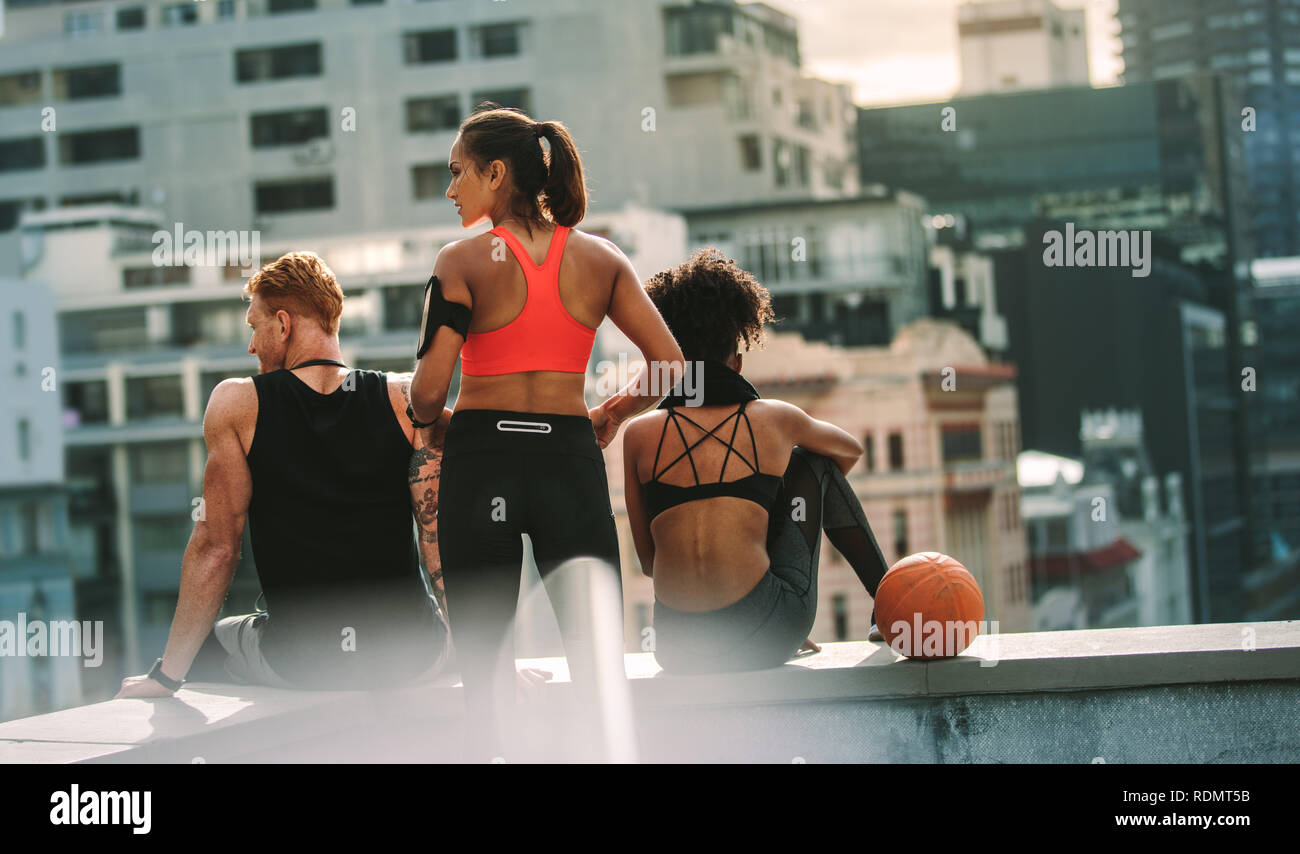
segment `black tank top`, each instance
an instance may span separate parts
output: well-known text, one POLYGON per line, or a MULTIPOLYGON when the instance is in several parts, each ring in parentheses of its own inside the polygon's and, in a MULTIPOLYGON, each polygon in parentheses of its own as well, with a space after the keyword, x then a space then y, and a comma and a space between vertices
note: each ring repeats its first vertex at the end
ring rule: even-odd
POLYGON ((408 474, 412 448, 390 405, 387 376, 383 372, 354 370, 334 392, 322 395, 287 369, 254 376, 259 411, 248 459, 253 489, 248 515, 253 555, 269 614, 261 645, 267 661, 281 677, 306 686, 343 686, 352 682, 368 684, 405 678, 432 667, 439 652, 427 643, 438 620, 421 575, 414 535, 408 474))

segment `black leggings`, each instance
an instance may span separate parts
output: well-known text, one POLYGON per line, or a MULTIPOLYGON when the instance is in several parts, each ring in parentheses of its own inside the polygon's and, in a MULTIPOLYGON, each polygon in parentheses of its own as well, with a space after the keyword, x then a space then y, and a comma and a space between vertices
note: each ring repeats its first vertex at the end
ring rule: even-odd
POLYGON ((469 721, 483 728, 476 734, 476 749, 493 750, 500 746, 493 724, 497 690, 514 690, 513 628, 522 570, 522 533, 529 536, 539 573, 546 585, 562 634, 575 683, 588 668, 595 648, 607 650, 611 645, 592 642, 590 622, 568 595, 556 595, 553 573, 563 562, 580 557, 598 558, 606 564, 613 583, 601 589, 618 590, 619 632, 611 654, 618 654, 617 670, 622 673, 621 584, 618 541, 603 458, 588 417, 490 410, 464 410, 454 412, 447 430, 439 489, 438 524, 441 561, 453 642, 465 689, 469 721))
POLYGON ((821 531, 848 562, 869 594, 874 596, 888 567, 871 531, 859 499, 836 464, 827 457, 795 447, 783 479, 783 487, 771 510, 767 543, 770 567, 752 591, 736 603, 708 612, 681 612, 655 601, 655 657, 666 672, 695 673, 761 669, 778 666, 793 656, 808 636, 816 617, 818 564, 821 531))

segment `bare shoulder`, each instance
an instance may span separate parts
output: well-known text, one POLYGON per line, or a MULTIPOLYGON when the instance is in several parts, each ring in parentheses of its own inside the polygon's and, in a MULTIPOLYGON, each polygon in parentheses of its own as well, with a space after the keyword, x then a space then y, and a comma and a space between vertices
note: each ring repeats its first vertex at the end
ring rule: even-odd
POLYGON ((413 372, 386 372, 387 386, 390 404, 409 441, 413 438, 414 430, 406 416, 406 410, 410 402, 410 391, 413 378, 413 372))
POLYGON ((666 416, 663 411, 656 409, 638 416, 630 420, 623 426, 624 446, 625 452, 639 450, 662 422, 666 416))
POLYGON ((225 430, 233 429, 242 436, 250 433, 256 423, 258 406, 256 387, 251 377, 224 379, 216 386, 209 397, 203 420, 205 437, 211 440, 225 430))
POLYGON ((571 230, 568 242, 570 246, 577 244, 578 249, 597 263, 609 265, 610 270, 621 268, 624 264, 630 266, 630 262, 616 243, 606 237, 575 229, 571 230))
POLYGON ((777 426, 782 429, 786 429, 792 426, 802 424, 810 418, 806 412, 796 405, 778 399, 764 398, 754 400, 745 410, 752 416, 756 416, 777 426))

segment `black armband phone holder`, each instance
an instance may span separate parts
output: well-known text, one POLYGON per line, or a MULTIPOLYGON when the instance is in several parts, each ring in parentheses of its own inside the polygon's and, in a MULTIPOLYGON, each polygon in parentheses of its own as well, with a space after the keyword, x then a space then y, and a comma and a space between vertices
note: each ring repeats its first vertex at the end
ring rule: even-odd
POLYGON ((431 346, 435 333, 440 326, 448 326, 463 337, 467 337, 471 314, 470 309, 460 304, 449 302, 443 297, 441 283, 435 274, 430 277, 426 286, 416 359, 421 358, 431 346))

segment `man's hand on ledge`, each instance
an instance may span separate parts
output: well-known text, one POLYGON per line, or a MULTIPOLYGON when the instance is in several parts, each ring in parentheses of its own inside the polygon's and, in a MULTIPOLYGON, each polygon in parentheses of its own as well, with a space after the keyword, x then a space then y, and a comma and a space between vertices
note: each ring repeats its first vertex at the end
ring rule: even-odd
POLYGON ((127 677, 122 680, 121 688, 113 699, 167 697, 172 696, 174 692, 145 675, 127 677))

